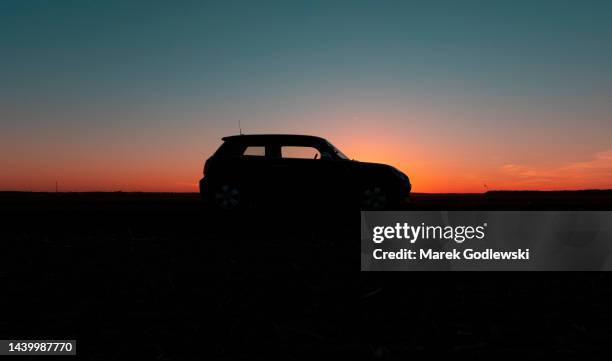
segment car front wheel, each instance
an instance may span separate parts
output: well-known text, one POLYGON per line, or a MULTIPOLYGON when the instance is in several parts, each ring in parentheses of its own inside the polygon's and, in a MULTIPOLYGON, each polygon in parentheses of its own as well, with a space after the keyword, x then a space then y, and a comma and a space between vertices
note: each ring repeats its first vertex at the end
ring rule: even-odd
POLYGON ((373 209, 375 210, 380 209, 384 209, 388 202, 388 197, 383 187, 374 185, 364 188, 361 195, 361 209, 373 209))

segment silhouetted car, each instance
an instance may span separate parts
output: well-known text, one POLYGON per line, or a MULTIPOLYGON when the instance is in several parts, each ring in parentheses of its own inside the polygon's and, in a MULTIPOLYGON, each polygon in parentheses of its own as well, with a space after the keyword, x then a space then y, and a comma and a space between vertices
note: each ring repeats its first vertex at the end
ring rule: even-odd
POLYGON ((398 208, 408 203, 411 186, 409 179, 404 173, 389 165, 363 162, 350 160, 339 150, 326 140, 316 136, 272 134, 268 135, 238 135, 221 138, 224 142, 216 152, 204 163, 204 177, 200 181, 200 193, 205 201, 216 207, 224 209, 248 208, 273 205, 308 206, 337 206, 358 209, 377 209, 398 208))

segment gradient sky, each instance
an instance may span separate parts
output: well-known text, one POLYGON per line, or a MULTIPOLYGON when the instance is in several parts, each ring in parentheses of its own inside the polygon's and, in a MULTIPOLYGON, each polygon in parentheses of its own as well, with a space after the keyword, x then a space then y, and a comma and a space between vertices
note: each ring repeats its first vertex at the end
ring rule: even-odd
POLYGON ((239 118, 246 133, 304 133, 324 136, 354 159, 390 163, 410 175, 416 192, 480 192, 489 189, 559 189, 612 188, 612 1, 302 1, 137 2, 123 1, 53 1, 1 0, 0 11, 0 190, 54 191, 56 179, 63 191, 196 191, 204 159, 218 147, 222 136, 236 133, 239 118))

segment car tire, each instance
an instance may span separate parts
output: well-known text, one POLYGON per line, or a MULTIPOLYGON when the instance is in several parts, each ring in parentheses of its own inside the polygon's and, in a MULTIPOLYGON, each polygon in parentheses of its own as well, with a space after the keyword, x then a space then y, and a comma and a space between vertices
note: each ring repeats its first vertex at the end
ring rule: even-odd
POLYGON ((244 204, 244 195, 242 189, 238 184, 229 182, 225 182, 213 187, 210 197, 210 201, 213 206, 217 209, 228 211, 235 210, 242 208, 244 204))
POLYGON ((364 187, 361 193, 361 201, 360 203, 361 209, 365 209, 378 210, 383 209, 389 204, 389 199, 387 193, 383 187, 376 185, 364 187))

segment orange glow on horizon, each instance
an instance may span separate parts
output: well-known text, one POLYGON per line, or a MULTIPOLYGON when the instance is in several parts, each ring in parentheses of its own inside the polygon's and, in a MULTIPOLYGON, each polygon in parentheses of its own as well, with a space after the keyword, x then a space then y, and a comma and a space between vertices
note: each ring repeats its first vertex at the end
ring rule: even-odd
MULTIPOLYGON (((473 164, 452 164, 452 161, 436 160, 441 154, 429 153, 432 160, 428 162, 408 155, 423 153, 418 149, 391 143, 387 144, 383 147, 374 140, 360 139, 351 143, 339 141, 337 145, 350 157, 362 161, 391 164, 409 176, 413 185, 413 192, 428 193, 480 193, 489 190, 560 190, 605 189, 612 188, 612 151, 599 152, 590 159, 553 166, 538 167, 507 163, 489 168, 480 168, 473 164)), ((200 157, 196 155, 179 163, 169 162, 143 162, 136 159, 128 159, 120 162, 102 161, 81 164, 74 162, 50 167, 32 162, 32 167, 22 163, 13 174, 3 175, 0 185, 0 190, 31 191, 54 191, 56 179, 59 183, 59 191, 113 191, 172 192, 197 192, 203 162, 206 156, 200 157)))
MULTIPOLYGON (((389 131, 389 126, 373 129, 371 124, 384 123, 374 121, 325 123, 308 131, 292 128, 270 130, 264 129, 253 133, 290 133, 322 135, 351 158, 366 162, 387 163, 408 174, 413 185, 413 192, 430 193, 480 193, 490 190, 559 190, 612 189, 612 148, 591 152, 584 151, 578 156, 576 150, 553 144, 546 152, 540 150, 538 158, 530 155, 535 151, 519 147, 516 143, 498 144, 486 138, 474 140, 455 136, 454 131, 432 132, 422 124, 431 123, 426 116, 415 117, 413 121, 393 120, 392 114, 384 117, 388 124, 416 124, 413 129, 400 128, 389 131), (482 155, 484 149, 499 149, 499 153, 482 155)), ((201 129, 181 129, 162 132, 156 129, 142 130, 137 137, 122 134, 116 135, 67 138, 47 133, 34 138, 26 135, 8 137, 3 147, 20 156, 0 158, 2 168, 11 170, 0 175, 0 191, 54 191, 57 180, 60 191, 197 192, 204 162, 221 144, 221 135, 232 134, 226 130, 213 134, 203 125, 201 129)))

